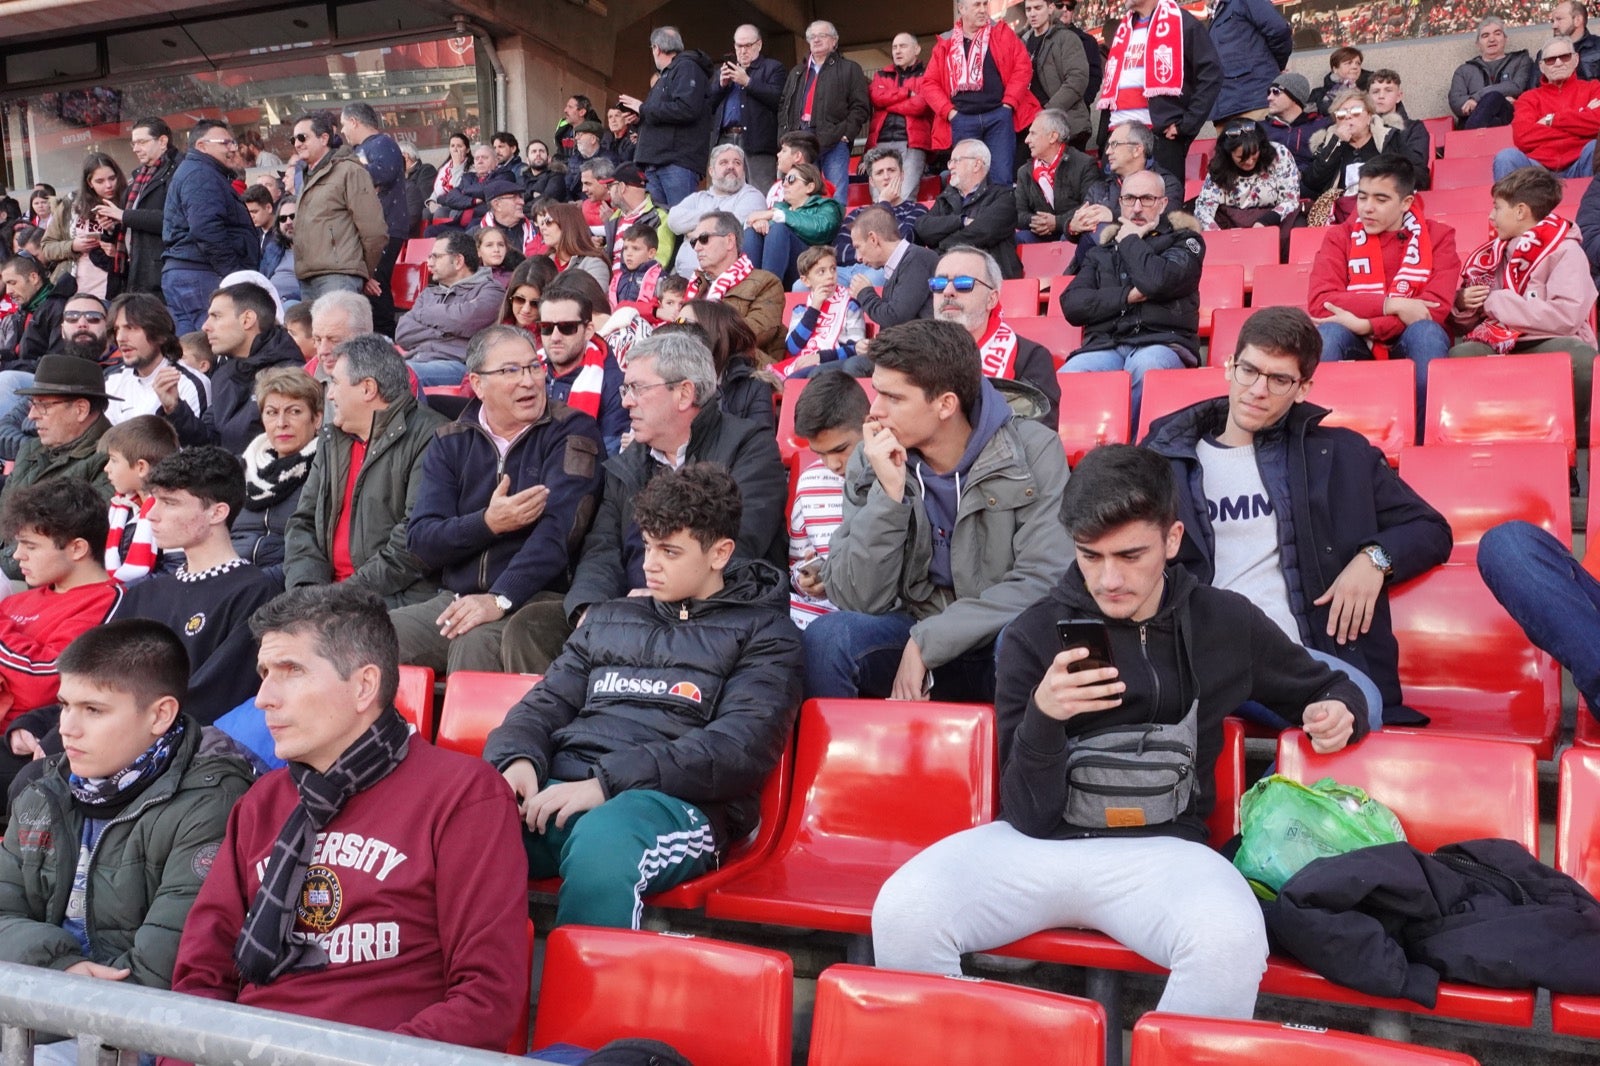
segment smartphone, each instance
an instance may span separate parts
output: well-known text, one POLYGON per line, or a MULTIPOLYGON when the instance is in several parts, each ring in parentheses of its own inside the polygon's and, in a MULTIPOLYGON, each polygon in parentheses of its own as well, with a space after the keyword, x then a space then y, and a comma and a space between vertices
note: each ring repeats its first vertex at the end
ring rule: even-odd
POLYGON ((1063 651, 1081 647, 1089 650, 1089 656, 1070 664, 1069 673, 1116 666, 1112 654, 1108 628, 1103 621, 1087 619, 1058 620, 1056 627, 1063 651))
POLYGON ((798 574, 803 574, 813 579, 820 573, 820 569, 824 561, 822 557, 818 556, 810 559, 794 567, 794 571, 798 574))

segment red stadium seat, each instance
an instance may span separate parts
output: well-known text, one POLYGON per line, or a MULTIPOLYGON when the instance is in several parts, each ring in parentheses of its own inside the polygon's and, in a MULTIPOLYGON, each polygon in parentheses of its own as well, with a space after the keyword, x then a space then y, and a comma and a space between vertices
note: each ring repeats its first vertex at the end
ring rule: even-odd
POLYGON ((704 905, 708 917, 861 934, 868 934, 871 908, 884 881, 910 857, 942 837, 992 820, 996 796, 996 744, 993 708, 984 705, 829 699, 808 701, 801 707, 793 795, 775 851, 741 876, 711 892, 704 905))
POLYGON ((1057 374, 1062 396, 1059 411, 1059 432, 1069 465, 1074 467, 1090 449, 1106 443, 1127 443, 1130 430, 1130 376, 1127 371, 1112 371, 1057 374))
POLYGON ((1219 309, 1243 307, 1245 303, 1246 281, 1246 268, 1239 264, 1231 263, 1211 263, 1207 262, 1200 279, 1198 320, 1200 337, 1207 337, 1211 334, 1213 314, 1219 309))
POLYGON ((789 1066, 791 1055, 793 965, 789 956, 781 952, 679 934, 564 925, 549 934, 534 1021, 533 1044, 536 1051, 557 1042, 593 1049, 620 1037, 657 1039, 668 1043, 697 1066, 789 1066))
POLYGON ((1261 227, 1256 228, 1217 230, 1209 231, 1204 234, 1206 248, 1204 274, 1210 274, 1218 266, 1224 264, 1238 264, 1244 267, 1244 286, 1246 291, 1252 291, 1254 271, 1257 266, 1280 263, 1280 234, 1276 228, 1261 227))
POLYGON ((1052 278, 1062 275, 1076 253, 1077 245, 1071 241, 1051 241, 1038 243, 1016 245, 1025 278, 1052 278))
MULTIPOLYGON (((803 443, 794 431, 794 415, 795 403, 809 378, 790 378, 785 380, 779 410, 777 443, 781 458, 786 465, 790 464, 794 457, 803 450, 803 443)), ((870 401, 877 396, 870 379, 857 379, 870 401)))
POLYGON ((1255 310, 1251 308, 1221 308, 1213 314, 1211 335, 1202 365, 1210 367, 1222 367, 1234 354, 1240 332, 1244 323, 1255 310))
MULTIPOLYGON (((1575 749, 1564 752, 1560 762, 1555 862, 1557 868, 1575 879, 1592 893, 1600 893, 1600 751, 1575 749)), ((1556 1033, 1600 1039, 1600 996, 1551 995, 1552 1028, 1556 1033)), ((1593 719, 1580 700, 1579 720, 1593 719)))
POLYGON ((1398 465, 1401 450, 1415 441, 1415 378, 1413 367, 1406 361, 1351 362, 1320 363, 1315 373, 1309 401, 1330 409, 1331 414, 1324 419, 1322 425, 1348 428, 1360 433, 1383 452, 1391 465, 1398 465))
POLYGON ((1140 417, 1134 443, 1143 441, 1148 433, 1150 425, 1154 420, 1207 398, 1226 395, 1228 391, 1226 372, 1219 364, 1195 369, 1155 370, 1148 372, 1144 378, 1140 417))
POLYGON ((502 722, 508 713, 541 679, 539 675, 468 671, 457 671, 448 675, 437 740, 438 747, 481 757, 488 734, 502 722))
POLYGON ((1069 354, 1077 350, 1082 344, 1082 328, 1067 322, 1063 317, 1040 316, 1017 318, 1006 316, 1007 323, 1021 337, 1043 345, 1050 351, 1058 368, 1069 354))
POLYGON ((398 262, 425 264, 435 242, 435 238, 429 237, 407 239, 398 262))
POLYGON ((993 981, 904 972, 843 964, 829 967, 818 978, 808 1066, 882 1066, 893 1063, 940 1063, 946 1066, 987 1066, 994 1063, 1027 1063, 1031 1066, 1094 1066, 1103 1060, 1106 1021, 1102 1007, 1093 1001, 993 981))
POLYGON ((797 292, 790 291, 784 294, 784 302, 783 319, 781 328, 787 332, 790 319, 794 310, 806 302, 810 292, 803 291, 797 292))
POLYGON ((1487 217, 1487 210, 1480 206, 1448 214, 1429 214, 1432 220, 1448 226, 1453 231, 1458 254, 1464 259, 1494 235, 1487 217))
POLYGON ((527 953, 523 958, 526 965, 518 971, 526 977, 519 985, 519 996, 517 1001, 524 1007, 519 1014, 518 1023, 507 1047, 507 1054, 520 1057, 526 1055, 529 1046, 531 1017, 528 1007, 528 1002, 531 991, 531 972, 532 960, 535 950, 535 929, 533 921, 529 919, 526 924, 526 934, 525 947, 527 953))
POLYGON ((1567 353, 1526 353, 1504 358, 1470 358, 1438 360, 1429 368, 1424 444, 1493 444, 1515 442, 1543 442, 1563 444, 1569 466, 1575 464, 1577 447, 1571 362, 1567 353))
POLYGON ((1277 1066, 1286 1062, 1299 1066, 1477 1066, 1477 1060, 1467 1055, 1301 1025, 1194 1017, 1154 1012, 1145 1014, 1133 1028, 1132 1059, 1135 1066, 1277 1066))
POLYGON ((1023 318, 1039 316, 1042 312, 1040 279, 1031 277, 1002 280, 1000 295, 1000 307, 1002 315, 1008 318, 1016 317, 1023 318))
POLYGON ((1475 214, 1486 221, 1492 198, 1490 193, 1491 183, 1484 181, 1474 185, 1425 191, 1419 195, 1423 202, 1424 216, 1429 219, 1442 219, 1449 222, 1451 215, 1475 214))
POLYGON ((1308 299, 1312 259, 1284 264, 1262 264, 1256 268, 1253 278, 1254 283, 1251 295, 1251 307, 1256 308, 1270 306, 1286 306, 1304 308, 1308 299))
POLYGON ((867 205, 873 202, 870 185, 865 182, 852 182, 848 185, 846 211, 867 205))
POLYGON ((1447 157, 1433 162, 1431 188, 1424 194, 1425 202, 1431 206, 1434 194, 1447 190, 1482 187, 1492 176, 1492 158, 1470 156, 1466 157, 1447 157))
POLYGON ((1430 141, 1431 155, 1437 157, 1442 150, 1446 136, 1454 127, 1454 121, 1451 116, 1445 115, 1422 120, 1428 132, 1430 141))
MULTIPOLYGON (((1314 754, 1303 731, 1286 731, 1279 739, 1277 772, 1307 784, 1326 776, 1362 788, 1396 812, 1412 845, 1427 852, 1449 843, 1483 837, 1501 837, 1517 841, 1538 854, 1537 764, 1534 752, 1527 746, 1440 735, 1431 729, 1425 732, 1384 731, 1332 755, 1314 754)), ((1524 1027, 1532 1024, 1535 990, 1503 990, 1446 982, 1439 985, 1437 1005, 1431 1011, 1409 1000, 1369 996, 1330 981, 1289 958, 1273 956, 1261 987, 1262 993, 1524 1027)))
POLYGON ((935 199, 941 194, 943 186, 939 174, 925 174, 919 184, 917 198, 919 202, 935 199))
POLYGON ((435 725, 434 702, 434 674, 431 668, 402 664, 399 668, 399 684, 395 699, 396 709, 424 740, 433 741, 435 725))
POLYGON ((1302 227, 1291 230, 1288 259, 1288 263, 1312 263, 1325 240, 1327 233, 1334 227, 1328 226, 1320 227, 1302 227))
POLYGON ((1185 180, 1202 179, 1206 176, 1210 160, 1216 149, 1217 138, 1198 139, 1191 143, 1185 162, 1185 180))
POLYGON ((1444 158, 1475 157, 1483 158, 1486 163, 1501 149, 1513 146, 1513 134, 1510 126, 1467 130, 1449 130, 1444 137, 1444 158))
POLYGON ((1402 478, 1450 521, 1454 538, 1453 561, 1472 561, 1483 532, 1504 521, 1520 518, 1542 527, 1570 548, 1572 543, 1571 512, 1565 447, 1559 444, 1511 443, 1482 445, 1436 445, 1403 448, 1399 467, 1402 478))
POLYGON ((1530 746, 1543 758, 1550 758, 1560 724, 1560 667, 1545 653, 1537 649, 1486 588, 1474 564, 1446 564, 1394 589, 1390 596, 1392 623, 1399 646, 1399 678, 1406 703, 1433 718, 1426 735, 1453 734, 1507 740, 1530 746))
POLYGON ((1557 209, 1558 213, 1569 220, 1574 219, 1583 197, 1592 179, 1587 177, 1563 179, 1563 197, 1557 209))
POLYGON ((426 264, 402 262, 395 263, 390 280, 395 306, 402 310, 408 310, 414 305, 416 297, 428 283, 429 273, 426 264))

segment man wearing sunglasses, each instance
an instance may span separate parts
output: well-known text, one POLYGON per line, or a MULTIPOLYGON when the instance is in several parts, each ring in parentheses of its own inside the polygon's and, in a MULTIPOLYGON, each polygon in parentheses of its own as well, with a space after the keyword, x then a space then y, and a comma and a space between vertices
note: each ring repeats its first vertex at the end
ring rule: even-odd
MULTIPOLYGON (((1366 698, 1365 717, 1374 732, 1388 724, 1425 725, 1427 718, 1403 705, 1387 590, 1446 561, 1452 545, 1448 522, 1393 472, 1381 452, 1355 431, 1322 425, 1328 411, 1307 401, 1323 347, 1314 322, 1299 308, 1274 307, 1255 312, 1245 323, 1227 368, 1228 397, 1202 401, 1155 421, 1143 445, 1170 459, 1178 487, 1183 539, 1176 561, 1204 583, 1238 592, 1263 609, 1281 630, 1316 659, 1349 676, 1366 698)), ((1245 705, 1246 717, 1281 729, 1287 724, 1260 705, 1245 705)))
POLYGON ((254 270, 259 262, 259 239, 247 208, 233 186, 235 170, 241 166, 237 141, 226 123, 205 118, 190 131, 190 148, 172 175, 163 210, 161 293, 172 313, 179 335, 198 330, 208 311, 211 296, 225 276, 240 270, 254 270))
POLYGON ((540 314, 537 327, 541 343, 540 356, 545 360, 548 397, 584 412, 599 421, 607 455, 614 455, 620 450, 622 437, 629 430, 629 416, 620 399, 624 376, 621 367, 603 342, 596 337, 593 321, 593 305, 588 295, 576 287, 546 292, 539 302, 540 314))
POLYGON ((987 378, 1023 382, 1037 390, 1041 408, 1036 417, 1054 429, 1058 427, 1060 390, 1053 359, 1045 347, 1015 333, 1001 316, 999 296, 1000 268, 992 257, 977 248, 955 246, 940 259, 929 283, 934 318, 960 325, 977 345, 983 373, 987 378))
POLYGON ((1556 35, 1540 51, 1539 66, 1542 82, 1517 98, 1512 121, 1513 147, 1501 149, 1494 157, 1492 172, 1495 182, 1521 167, 1538 164, 1561 177, 1591 177, 1593 170, 1596 135, 1600 133, 1600 83, 1577 77, 1579 54, 1570 39, 1556 35))
POLYGON ((398 322, 394 339, 423 385, 458 385, 466 373, 465 356, 474 334, 497 321, 504 293, 487 268, 480 269, 474 236, 460 232, 449 232, 437 237, 427 260, 432 280, 417 296, 413 307, 398 322))

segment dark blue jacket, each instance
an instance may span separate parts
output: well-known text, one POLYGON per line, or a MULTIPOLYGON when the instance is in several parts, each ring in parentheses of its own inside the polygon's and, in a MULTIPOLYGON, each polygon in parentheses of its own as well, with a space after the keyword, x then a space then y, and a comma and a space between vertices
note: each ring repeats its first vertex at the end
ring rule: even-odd
MULTIPOLYGON (((603 437, 606 455, 614 455, 620 450, 622 436, 630 430, 629 411, 621 405, 621 389, 625 374, 613 356, 608 355, 604 364, 598 420, 603 437)), ((582 367, 581 363, 562 377, 547 372, 547 394, 551 399, 566 403, 582 367)))
POLYGON ((1600 188, 1593 182, 1585 189, 1577 211, 1575 221, 1582 236, 1582 244, 1589 260, 1593 276, 1600 280, 1600 188))
POLYGON ((1292 50, 1292 33, 1286 21, 1270 0, 1217 0, 1209 26, 1210 38, 1223 68, 1227 73, 1211 113, 1214 120, 1265 107, 1268 89, 1286 65, 1292 50))
POLYGON ((599 501, 604 451, 598 424, 587 415, 557 402, 548 403, 545 414, 513 442, 504 460, 479 420, 480 402, 474 400, 456 421, 441 428, 423 460, 423 475, 409 523, 407 547, 431 570, 441 570, 441 584, 459 595, 490 593, 509 597, 515 610, 540 591, 564 591, 570 570, 599 501), (539 484, 551 490, 543 515, 531 527, 495 535, 485 523, 485 511, 501 475, 509 475, 511 495, 539 484))
MULTIPOLYGON (((1257 462, 1277 520, 1281 561, 1291 608, 1300 624, 1302 644, 1336 657, 1367 674, 1381 691, 1387 724, 1425 724, 1425 717, 1403 705, 1398 675, 1398 647, 1393 632, 1387 595, 1379 597, 1368 634, 1341 646, 1327 635, 1328 606, 1313 606, 1362 548, 1376 543, 1390 555, 1394 569, 1390 584, 1395 586, 1447 561, 1453 539, 1447 520, 1397 477, 1380 451, 1355 431, 1320 426, 1328 410, 1305 402, 1295 404, 1283 421, 1255 435, 1257 462)), ((1215 536, 1207 511, 1197 447, 1202 437, 1223 432, 1228 406, 1226 397, 1203 401, 1155 421, 1144 444, 1171 460, 1179 489, 1178 515, 1185 532, 1176 561, 1208 584, 1214 578, 1215 536)))
POLYGON ((633 160, 641 167, 678 165, 702 177, 706 171, 713 118, 707 103, 713 71, 712 61, 702 51, 690 50, 675 55, 640 106, 639 139, 633 160))
POLYGON ((389 238, 405 238, 409 232, 410 215, 406 194, 404 158, 393 138, 386 134, 374 134, 355 147, 356 156, 366 168, 378 194, 389 238))
POLYGON ((259 262, 259 233, 233 183, 233 172, 200 151, 191 149, 177 166, 169 185, 163 216, 163 264, 210 270, 222 277, 238 270, 255 270, 259 262))
MULTIPOLYGON (((741 145, 748 154, 776 154, 778 133, 777 112, 781 104, 788 69, 778 60, 764 55, 758 57, 748 68, 749 84, 742 89, 738 120, 729 124, 744 126, 741 145)), ((712 142, 718 140, 723 123, 723 111, 728 95, 740 87, 731 82, 721 86, 718 72, 713 72, 708 104, 712 115, 710 134, 712 142)))
POLYGON ((1268 138, 1289 150, 1302 177, 1302 190, 1304 193, 1304 177, 1315 157, 1310 144, 1315 134, 1331 125, 1331 118, 1309 111, 1302 111, 1301 115, 1292 122, 1286 122, 1269 115, 1262 124, 1268 138))

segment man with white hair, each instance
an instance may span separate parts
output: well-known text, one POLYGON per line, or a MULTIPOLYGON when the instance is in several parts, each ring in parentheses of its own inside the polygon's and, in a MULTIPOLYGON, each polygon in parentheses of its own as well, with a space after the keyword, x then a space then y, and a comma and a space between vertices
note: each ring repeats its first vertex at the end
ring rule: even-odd
POLYGON ((991 155, 982 140, 970 139, 956 143, 949 160, 950 180, 925 216, 915 223, 915 236, 919 244, 945 252, 958 245, 976 246, 994 257, 1006 278, 1020 278, 1023 270, 1015 246, 1016 207, 1011 188, 989 182, 991 155))
POLYGON ((710 106, 715 116, 711 127, 716 144, 740 147, 744 151, 746 173, 754 186, 763 188, 775 181, 778 127, 777 110, 781 103, 786 73, 784 65, 776 59, 762 55, 763 42, 759 29, 752 24, 743 24, 734 31, 732 56, 724 58, 710 93, 710 106))
MULTIPOLYGON (((708 188, 691 194, 672 208, 667 217, 667 223, 672 232, 680 237, 686 237, 706 215, 718 211, 731 212, 742 225, 751 213, 767 206, 762 191, 747 180, 747 156, 743 149, 733 144, 718 144, 710 152, 708 188)), ((692 277, 700 266, 697 250, 686 239, 679 244, 673 271, 685 277, 692 277)))
POLYGON ((686 51, 681 33, 673 26, 659 26, 650 35, 651 57, 660 76, 643 101, 627 94, 619 94, 618 101, 640 114, 639 139, 633 160, 646 172, 651 200, 669 210, 693 192, 703 174, 704 146, 709 142, 712 116, 707 97, 714 75, 711 59, 698 50, 686 51))
POLYGON ((1052 108, 1041 111, 1032 124, 1026 139, 1031 156, 1017 169, 1015 191, 1017 243, 1031 243, 1068 240, 1071 219, 1087 200, 1090 190, 1098 178, 1098 168, 1092 159, 1068 144, 1070 124, 1065 112, 1052 108))
POLYGON ((816 133, 823 152, 817 162, 825 177, 834 187, 834 195, 842 207, 847 203, 851 146, 871 118, 872 110, 865 74, 857 63, 838 55, 839 33, 832 23, 819 20, 808 25, 805 36, 810 51, 805 61, 790 70, 779 110, 779 133, 806 130, 816 133))

